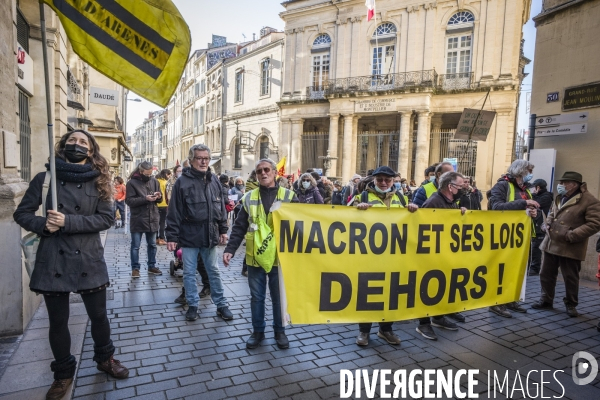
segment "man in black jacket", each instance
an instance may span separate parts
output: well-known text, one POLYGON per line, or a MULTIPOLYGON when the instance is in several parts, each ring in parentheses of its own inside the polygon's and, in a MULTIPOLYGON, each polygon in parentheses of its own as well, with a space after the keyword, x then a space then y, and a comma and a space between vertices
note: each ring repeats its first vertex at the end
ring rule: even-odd
MULTIPOLYGON (((464 179, 462 175, 456 172, 451 171, 443 174, 438 178, 439 189, 430 196, 423 204, 421 208, 444 209, 459 209, 463 215, 466 212, 466 208, 458 206, 457 201, 460 198, 464 184, 464 179)), ((424 338, 437 341, 437 337, 431 325, 441 328, 454 331, 458 330, 458 326, 454 323, 448 320, 443 316, 425 317, 419 319, 419 325, 416 329, 424 338)), ((464 316, 458 312, 446 315, 458 321, 465 322, 464 316)))
POLYGON ((553 198, 553 194, 547 190, 547 182, 542 179, 536 179, 532 184, 532 188, 531 190, 534 200, 538 202, 540 207, 540 211, 534 221, 536 236, 532 238, 531 247, 531 252, 528 276, 540 275, 542 253, 540 249, 540 245, 545 237, 545 232, 542 228, 544 221, 544 216, 547 216, 552 205, 553 198))
POLYGON ((209 171, 210 149, 204 145, 197 144, 191 147, 189 152, 190 168, 184 169, 182 175, 176 182, 173 188, 167 216, 167 226, 166 231, 168 251, 175 251, 178 244, 182 249, 182 256, 184 267, 184 283, 186 298, 189 307, 185 319, 192 321, 198 318, 198 304, 199 298, 196 283, 196 273, 198 253, 202 257, 209 277, 212 299, 217 308, 217 315, 226 320, 232 320, 233 316, 228 307, 227 299, 223 296, 224 291, 217 262, 217 255, 216 246, 227 242, 227 218, 221 185, 217 177, 209 171))

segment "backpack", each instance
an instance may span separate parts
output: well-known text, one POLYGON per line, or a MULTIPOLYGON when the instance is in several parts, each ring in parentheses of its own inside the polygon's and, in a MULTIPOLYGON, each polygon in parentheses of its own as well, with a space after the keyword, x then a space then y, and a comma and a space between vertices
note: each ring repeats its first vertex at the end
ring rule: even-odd
POLYGON ((344 200, 344 190, 340 190, 342 191, 336 191, 332 193, 331 200, 331 204, 334 205, 342 205, 344 200))

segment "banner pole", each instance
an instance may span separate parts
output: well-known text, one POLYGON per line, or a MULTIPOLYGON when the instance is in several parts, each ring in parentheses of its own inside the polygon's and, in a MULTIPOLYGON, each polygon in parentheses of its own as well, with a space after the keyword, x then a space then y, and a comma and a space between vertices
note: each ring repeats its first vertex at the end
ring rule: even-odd
MULTIPOLYGON (((47 113, 47 121, 48 135, 50 175, 51 181, 50 187, 52 200, 52 209, 57 211, 56 171, 53 128, 52 119, 52 103, 50 95, 49 70, 48 63, 47 43, 44 5, 43 1, 40 1, 40 22, 42 41, 43 62, 44 66, 46 103, 47 113)), ((45 202, 46 198, 41 200, 45 202)))

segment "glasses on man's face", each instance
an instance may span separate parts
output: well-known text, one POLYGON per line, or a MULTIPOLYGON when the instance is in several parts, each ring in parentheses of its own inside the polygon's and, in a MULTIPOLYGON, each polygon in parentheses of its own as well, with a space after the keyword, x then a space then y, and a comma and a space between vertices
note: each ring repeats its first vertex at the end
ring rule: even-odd
POLYGON ((392 178, 378 177, 375 178, 377 182, 381 183, 383 182, 390 183, 394 180, 392 178))
POLYGON ((463 187, 460 185, 454 183, 450 183, 449 185, 457 189, 458 190, 462 189, 463 187))
POLYGON ((271 168, 267 167, 263 168, 260 168, 256 169, 256 174, 259 175, 263 173, 263 172, 267 174, 271 171, 271 168))
POLYGON ((194 159, 201 162, 202 163, 208 163, 210 160, 210 158, 206 157, 194 157, 194 159))

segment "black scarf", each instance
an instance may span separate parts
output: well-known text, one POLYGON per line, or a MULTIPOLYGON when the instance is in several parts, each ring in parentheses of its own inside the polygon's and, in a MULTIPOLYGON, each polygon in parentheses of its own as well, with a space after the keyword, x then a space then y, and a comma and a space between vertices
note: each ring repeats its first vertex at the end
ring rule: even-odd
MULTIPOLYGON (((100 175, 100 171, 94 170, 92 164, 88 163, 84 164, 75 164, 69 163, 60 158, 56 157, 56 171, 57 179, 63 181, 81 183, 91 181, 100 175)), ((46 164, 47 171, 50 169, 50 165, 46 164)))
POLYGON ((190 174, 195 178, 204 180, 205 179, 210 182, 213 174, 208 171, 200 171, 190 167, 189 170, 190 174))

